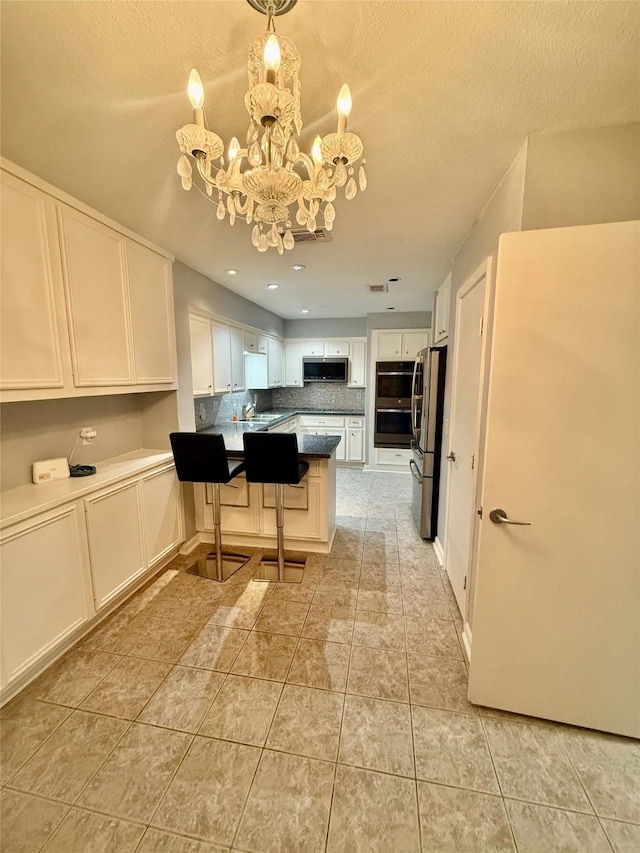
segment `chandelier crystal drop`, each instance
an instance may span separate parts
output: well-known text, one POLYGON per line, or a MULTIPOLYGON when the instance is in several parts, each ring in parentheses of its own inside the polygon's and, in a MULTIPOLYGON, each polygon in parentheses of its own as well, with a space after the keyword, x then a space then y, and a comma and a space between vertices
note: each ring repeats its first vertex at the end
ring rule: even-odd
POLYGON ((356 134, 346 131, 352 104, 351 92, 346 84, 342 86, 337 101, 337 131, 322 138, 316 135, 310 156, 300 150, 299 139, 303 127, 300 103, 300 54, 291 40, 275 33, 274 16, 288 12, 297 0, 247 0, 252 6, 267 15, 267 30, 252 41, 248 54, 249 87, 244 99, 249 118, 245 148, 235 136, 230 140, 225 164, 223 139, 207 128, 204 113, 204 91, 198 71, 192 69, 188 83, 188 92, 193 110, 194 121, 177 131, 176 137, 181 153, 176 167, 184 190, 191 190, 196 177, 202 182, 206 195, 215 206, 217 220, 228 218, 231 226, 239 219, 252 226, 251 243, 262 253, 273 247, 281 254, 294 248, 293 221, 313 233, 320 223, 328 232, 333 229, 336 213, 334 205, 338 189, 343 189, 347 201, 367 187, 362 141, 356 134), (354 175, 354 165, 360 163, 357 183, 354 175))

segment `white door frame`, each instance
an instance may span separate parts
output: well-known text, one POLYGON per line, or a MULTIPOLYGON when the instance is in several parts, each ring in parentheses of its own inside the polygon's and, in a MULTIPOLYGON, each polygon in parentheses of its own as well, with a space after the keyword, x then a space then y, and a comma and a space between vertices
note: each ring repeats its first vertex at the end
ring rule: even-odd
MULTIPOLYGON (((471 642, 471 631, 467 618, 473 584, 472 574, 476 559, 474 544, 477 539, 478 520, 476 514, 480 480, 479 475, 482 465, 481 453, 482 445, 481 438, 484 430, 486 386, 490 354, 490 339, 494 286, 494 256, 488 256, 465 281, 456 294, 456 300, 454 330, 454 351, 453 355, 450 424, 454 423, 456 411, 456 400, 459 383, 460 313, 461 300, 484 278, 486 279, 483 312, 483 336, 480 359, 476 421, 476 433, 474 445, 474 466, 472 478, 472 516, 469 546, 469 560, 467 568, 467 578, 463 638, 466 654, 470 658, 471 642)), ((447 570, 448 554, 448 532, 451 508, 451 479, 449 474, 447 481, 447 493, 445 519, 444 554, 444 569, 447 570)), ((451 439, 452 431, 450 427, 448 439, 447 453, 451 452, 451 439)))

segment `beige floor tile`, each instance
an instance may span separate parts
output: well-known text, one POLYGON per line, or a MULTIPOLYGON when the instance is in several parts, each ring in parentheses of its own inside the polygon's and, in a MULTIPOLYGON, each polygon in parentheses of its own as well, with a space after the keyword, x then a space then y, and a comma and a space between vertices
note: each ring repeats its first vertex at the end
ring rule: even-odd
POLYGON ((81 709, 127 719, 135 719, 171 669, 171 665, 164 662, 129 657, 122 660, 82 703, 81 709))
POLYGON ((590 813, 594 813, 564 749, 561 735, 554 728, 535 725, 526 725, 483 718, 483 723, 503 796, 590 813))
POLYGON ((355 618, 353 641, 354 645, 386 649, 405 650, 404 622, 402 615, 362 610, 357 610, 355 618))
POLYGON ((358 560, 330 557, 326 561, 325 565, 318 579, 319 583, 326 585, 357 587, 359 579, 361 567, 361 562, 358 560))
MULTIPOLYGON (((327 853, 403 853, 419 853, 420 845, 415 781, 338 764, 336 775, 327 847, 327 853)), ((445 849, 440 847, 439 853, 445 849)))
POLYGON ((149 827, 135 853, 223 853, 227 848, 164 832, 149 827))
POLYGON ((578 853, 610 853, 610 846, 597 818, 593 816, 506 799, 505 803, 519 853, 547 853, 554 850, 578 853))
POLYGON ((601 823, 613 847, 614 853, 636 853, 640 848, 640 825, 626 823, 605 819, 601 819, 601 823))
POLYGON ((346 695, 340 742, 339 762, 398 775, 414 777, 415 771, 410 709, 409 705, 352 695, 346 695))
POLYGON ((335 761, 337 753, 344 698, 344 694, 287 684, 284 689, 269 734, 266 746, 272 749, 320 759, 335 761))
POLYGON ((133 853, 144 833, 144 827, 137 824, 83 810, 78 808, 72 808, 53 835, 42 849, 42 853, 73 853, 81 851, 88 853, 133 853))
POLYGON ((636 823, 640 823, 640 749, 636 740, 596 733, 565 730, 562 736, 570 758, 598 815, 604 817, 636 823))
POLYGON ((0 717, 0 769, 2 784, 6 783, 9 779, 36 751, 44 742, 64 721, 72 712, 71 708, 51 704, 33 699, 28 695, 18 697, 3 708, 0 717))
POLYGON ((355 611, 348 608, 336 607, 325 607, 313 604, 309 609, 302 633, 302 637, 332 642, 351 643, 355 615, 355 611))
POLYGON ((308 603, 291 601, 276 601, 271 597, 265 604, 254 626, 254 631, 259 631, 292 636, 300 636, 309 608, 308 603))
POLYGON ((334 765, 325 761, 264 750, 247 802, 235 842, 237 848, 256 853, 295 853, 319 853, 324 850, 331 799, 334 765))
POLYGON ((495 853, 516 853, 502 798, 495 796, 418 781, 418 796, 423 849, 440 853, 478 853, 488 851, 495 853))
POLYGON ((347 688, 347 692, 376 698, 405 702, 409 702, 409 694, 407 674, 407 659, 404 651, 386 650, 353 646, 347 688))
POLYGON ((4 788, 0 794, 0 849, 6 853, 31 853, 39 850, 58 824, 62 821, 70 806, 11 790, 4 788))
POLYGON ((134 723, 79 798, 78 805, 97 810, 119 817, 148 822, 152 816, 173 775, 191 743, 191 735, 152 726, 134 723))
POLYGON ((151 822, 153 826, 229 846, 234 837, 246 798, 253 779, 261 751, 253 747, 209 738, 196 737, 155 814, 151 822))
POLYGON ((122 657, 102 652, 82 649, 74 649, 54 664, 31 686, 27 690, 32 697, 72 707, 78 707, 83 700, 122 659, 122 657))
POLYGON ((331 585, 325 585, 319 584, 316 589, 312 604, 316 606, 327 607, 334 607, 352 610, 355 610, 357 601, 358 591, 356 587, 347 587, 331 585))
POLYGON ((199 629, 192 622, 167 619, 150 619, 145 627, 145 634, 133 645, 128 654, 132 656, 175 663, 183 653, 199 629))
POLYGON ((416 617, 405 617, 405 631, 407 647, 407 652, 412 653, 445 657, 463 660, 463 654, 453 622, 449 620, 439 620, 416 617))
POLYGON ((175 666, 137 718, 139 721, 192 733, 196 733, 220 688, 225 678, 223 673, 189 667, 175 666))
POLYGON ((304 686, 336 691, 344 691, 346 683, 349 660, 350 647, 345 644, 320 641, 302 638, 299 642, 292 664, 287 677, 287 682, 304 686))
POLYGON ((451 612, 446 597, 443 592, 439 594, 433 593, 417 592, 416 590, 403 587, 403 609, 405 616, 420 617, 427 619, 451 619, 451 612))
POLYGON ((116 745, 127 729, 129 724, 123 720, 82 712, 76 710, 53 734, 13 778, 11 784, 19 789, 68 802, 73 802, 116 745))
POLYGON ((280 681, 284 681, 296 648, 297 639, 289 636, 252 632, 246 641, 231 670, 235 674, 280 681))
POLYGON ((179 663, 183 665, 225 672, 229 671, 249 635, 248 631, 207 624, 197 634, 180 659, 179 663))
POLYGON ((201 727, 199 734, 258 746, 264 745, 282 690, 282 683, 259 679, 228 675, 201 727))
POLYGON ((412 703, 447 710, 476 714, 478 710, 467 700, 468 688, 468 676, 464 661, 440 657, 408 654, 409 677, 412 703))
POLYGON ((144 637, 147 621, 147 617, 136 617, 124 611, 119 611, 112 617, 108 619, 81 642, 80 648, 122 655, 126 655, 136 643, 144 637))
POLYGON ((373 556, 367 555, 363 562, 360 577, 360 587, 365 589, 378 590, 394 589, 400 585, 401 581, 397 559, 390 559, 385 555, 377 559, 373 556))
POLYGON ((358 609, 388 613, 403 614, 401 588, 399 585, 388 585, 384 590, 373 590, 361 587, 359 591, 357 605, 358 609))
POLYGON ((412 715, 417 777, 423 780, 490 793, 500 794, 499 788, 480 719, 474 716, 412 705, 412 715))
MULTIPOLYGON (((276 602, 283 601, 292 601, 309 604, 311 603, 316 587, 315 579, 306 583, 288 583, 273 584, 270 597, 270 601, 276 602)), ((310 570, 307 568, 305 571, 305 579, 310 570)))
POLYGON ((210 618, 208 623, 249 630, 253 627, 270 593, 269 584, 251 584, 245 587, 237 587, 235 593, 231 593, 225 597, 217 607, 210 618))

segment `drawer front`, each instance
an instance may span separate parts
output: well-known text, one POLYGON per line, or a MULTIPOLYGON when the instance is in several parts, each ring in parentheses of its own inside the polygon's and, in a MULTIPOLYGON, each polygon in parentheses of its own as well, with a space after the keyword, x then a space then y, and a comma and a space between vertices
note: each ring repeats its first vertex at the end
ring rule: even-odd
POLYGON ((344 428, 345 424, 344 421, 345 421, 344 417, 334 416, 315 416, 301 415, 298 419, 299 426, 304 427, 329 427, 344 428))
POLYGON ((364 428, 364 417, 352 417, 347 420, 347 428, 353 428, 360 429, 364 428))
POLYGON ((376 448, 376 460, 378 464, 385 465, 409 465, 409 461, 411 457, 411 451, 407 450, 390 448, 376 448))

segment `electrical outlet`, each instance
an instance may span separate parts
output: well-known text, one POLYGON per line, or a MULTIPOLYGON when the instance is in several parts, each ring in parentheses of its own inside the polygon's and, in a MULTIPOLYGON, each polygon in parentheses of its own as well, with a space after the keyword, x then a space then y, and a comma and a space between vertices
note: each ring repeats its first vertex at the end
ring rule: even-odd
POLYGON ((82 444, 85 445, 91 444, 95 439, 97 435, 97 431, 92 428, 94 427, 83 427, 80 431, 80 436, 82 440, 82 444))

